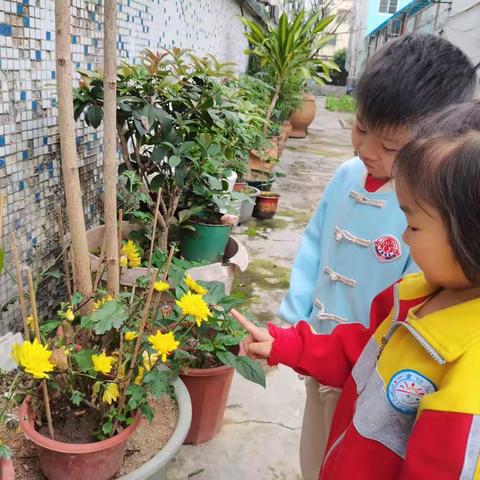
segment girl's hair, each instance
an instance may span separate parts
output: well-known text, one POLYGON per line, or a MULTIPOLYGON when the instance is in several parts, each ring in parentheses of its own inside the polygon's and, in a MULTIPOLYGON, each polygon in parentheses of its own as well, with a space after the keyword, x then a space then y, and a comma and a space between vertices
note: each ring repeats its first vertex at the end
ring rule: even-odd
POLYGON ((450 123, 449 119, 447 123, 452 125, 453 134, 443 129, 437 135, 432 128, 428 136, 416 138, 401 149, 397 156, 394 169, 397 182, 406 186, 420 205, 429 205, 438 211, 447 229, 449 241, 455 256, 467 278, 474 283, 480 282, 480 131, 464 128, 458 128, 458 124, 450 123))

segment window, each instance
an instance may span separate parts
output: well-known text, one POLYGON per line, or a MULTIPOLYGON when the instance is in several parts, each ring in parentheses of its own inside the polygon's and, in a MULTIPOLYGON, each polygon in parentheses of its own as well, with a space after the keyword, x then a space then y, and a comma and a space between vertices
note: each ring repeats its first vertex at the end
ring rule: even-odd
POLYGON ((398 0, 380 0, 379 5, 379 12, 381 13, 385 13, 392 14, 396 12, 398 4, 398 0))

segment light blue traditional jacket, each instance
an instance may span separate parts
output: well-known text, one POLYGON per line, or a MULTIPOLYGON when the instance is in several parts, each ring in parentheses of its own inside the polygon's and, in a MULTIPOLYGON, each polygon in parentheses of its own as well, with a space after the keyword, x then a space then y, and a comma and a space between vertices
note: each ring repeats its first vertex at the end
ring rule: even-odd
POLYGON ((318 333, 330 333, 337 324, 354 322, 369 326, 370 304, 375 296, 407 273, 416 272, 418 268, 411 259, 407 245, 401 239, 406 226, 406 220, 400 209, 391 181, 374 193, 368 192, 364 188, 367 172, 361 160, 356 156, 339 167, 325 191, 322 199, 304 234, 291 272, 290 287, 280 307, 279 315, 290 323, 306 319, 318 333))

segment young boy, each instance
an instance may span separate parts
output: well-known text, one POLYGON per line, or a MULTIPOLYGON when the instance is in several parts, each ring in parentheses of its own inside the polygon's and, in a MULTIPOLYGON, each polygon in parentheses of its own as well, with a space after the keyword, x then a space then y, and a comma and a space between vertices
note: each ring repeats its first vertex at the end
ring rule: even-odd
MULTIPOLYGON (((327 187, 320 203, 305 232, 291 272, 290 288, 280 307, 279 315, 292 324, 304 318, 319 333, 331 333, 337 325, 354 322, 368 326, 370 305, 375 295, 409 271, 415 271, 416 267, 410 258, 408 248, 401 238, 406 224, 392 188, 391 171, 396 152, 410 139, 412 126, 427 115, 449 105, 472 98, 476 80, 475 70, 468 58, 457 48, 444 39, 429 35, 408 34, 387 44, 369 60, 356 90, 357 114, 352 131, 352 144, 358 156, 343 164, 327 187)), ((320 385, 309 377, 306 383, 307 393, 300 449, 300 461, 304 480, 317 480, 329 432, 331 420, 340 391, 327 385, 320 385)))

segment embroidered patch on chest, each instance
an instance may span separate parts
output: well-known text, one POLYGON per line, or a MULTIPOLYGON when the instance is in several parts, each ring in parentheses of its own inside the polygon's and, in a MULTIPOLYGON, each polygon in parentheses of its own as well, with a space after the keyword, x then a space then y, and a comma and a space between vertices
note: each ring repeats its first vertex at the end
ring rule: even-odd
POLYGON ((401 245, 399 241, 393 236, 386 235, 388 236, 382 236, 373 241, 373 248, 375 255, 380 262, 391 262, 395 260, 401 256, 401 245))
POLYGON ((420 402, 423 397, 436 391, 436 387, 431 380, 419 373, 413 370, 401 370, 392 377, 387 387, 387 397, 394 409, 403 413, 410 414, 416 414, 420 402))

